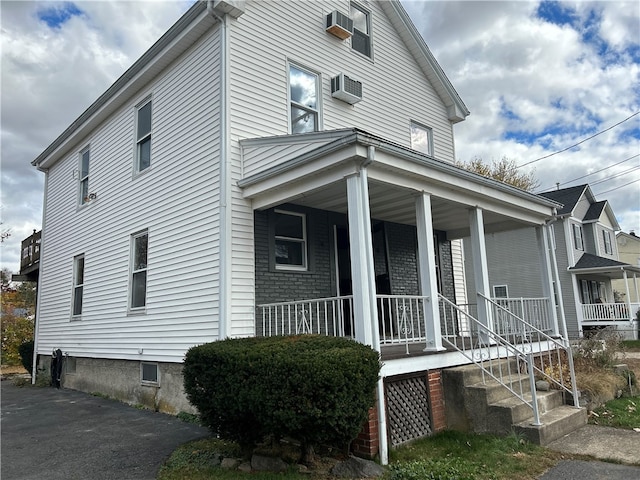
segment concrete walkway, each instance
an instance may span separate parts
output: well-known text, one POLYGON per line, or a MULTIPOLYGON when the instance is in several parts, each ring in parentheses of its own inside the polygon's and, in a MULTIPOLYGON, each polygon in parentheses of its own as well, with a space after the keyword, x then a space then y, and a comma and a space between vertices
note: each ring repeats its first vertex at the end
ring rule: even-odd
POLYGON ((172 416, 145 410, 140 410, 119 402, 92 396, 85 393, 62 389, 14 386, 10 380, 1 381, 1 478, 9 480, 155 480, 159 468, 176 447, 191 440, 208 436, 210 431, 202 427, 184 422, 172 416))

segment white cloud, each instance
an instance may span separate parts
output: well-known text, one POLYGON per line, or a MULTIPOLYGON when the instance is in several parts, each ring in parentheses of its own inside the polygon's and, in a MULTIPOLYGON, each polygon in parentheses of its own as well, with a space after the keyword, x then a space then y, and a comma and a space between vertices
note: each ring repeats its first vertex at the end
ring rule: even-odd
MULTIPOLYGON (((406 1, 402 2, 472 114, 455 128, 457 158, 465 160, 478 156, 488 161, 506 156, 523 163, 548 155, 614 124, 640 110, 640 82, 638 25, 640 21, 640 5, 636 2, 562 2, 563 9, 574 9, 570 23, 550 23, 537 16, 538 2, 517 1, 406 1)), ((180 17, 192 2, 124 2, 76 1, 77 10, 58 26, 51 29, 42 18, 45 10, 55 7, 70 9, 64 2, 1 1, 2 68, 1 113, 2 182, 1 201, 2 229, 11 228, 12 236, 0 247, 2 266, 18 269, 20 240, 40 226, 43 175, 35 171, 29 163, 180 17)), ((639 152, 640 115, 631 120, 569 151, 532 164, 543 188, 552 189, 556 182, 564 183, 622 160, 639 152)), ((640 231, 640 168, 593 187, 594 192, 609 200, 623 229, 640 231)), ((577 181, 587 183, 613 176, 640 164, 638 158, 577 181)))

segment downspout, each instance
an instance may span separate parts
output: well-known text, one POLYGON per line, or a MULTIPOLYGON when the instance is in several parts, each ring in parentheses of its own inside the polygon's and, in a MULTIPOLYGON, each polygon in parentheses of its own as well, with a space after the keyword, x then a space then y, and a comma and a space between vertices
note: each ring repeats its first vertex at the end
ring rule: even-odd
POLYGON ((229 160, 230 142, 228 133, 229 117, 229 38, 227 18, 226 14, 221 16, 214 10, 212 0, 207 0, 207 11, 220 22, 221 27, 220 46, 220 62, 221 66, 220 83, 220 127, 219 131, 220 159, 220 198, 219 202, 220 208, 220 269, 218 334, 220 341, 230 336, 230 323, 231 307, 230 302, 231 264, 231 226, 229 210, 230 196, 229 160))
POLYGON ((41 289, 42 268, 44 256, 45 224, 47 205, 48 178, 49 174, 48 169, 44 171, 45 176, 43 200, 42 225, 40 243, 40 261, 38 269, 38 277, 36 297, 36 306, 34 332, 34 345, 32 361, 32 374, 31 383, 35 386, 36 380, 39 335, 38 334, 40 322, 41 295, 42 287, 41 289))
MULTIPOLYGON (((380 461, 382 465, 388 465, 388 447, 384 387, 384 377, 379 377, 376 388, 378 401, 377 405, 378 426, 379 448, 380 461)), ((367 167, 372 164, 375 158, 375 147, 370 144, 367 148, 367 156, 366 160, 362 162, 360 172, 361 190, 363 196, 368 196, 368 188, 367 167)), ((371 318, 372 340, 372 346, 379 354, 381 353, 380 340, 377 318, 371 318)), ((373 257, 369 255, 368 264, 370 274, 367 276, 369 280, 369 292, 376 292, 375 282, 372 278, 371 272, 374 272, 373 257)), ((372 246, 371 229, 371 220, 369 211, 369 215, 365 215, 367 242, 372 246)), ((371 303, 370 312, 377 312, 376 296, 372 294, 370 300, 371 303)))

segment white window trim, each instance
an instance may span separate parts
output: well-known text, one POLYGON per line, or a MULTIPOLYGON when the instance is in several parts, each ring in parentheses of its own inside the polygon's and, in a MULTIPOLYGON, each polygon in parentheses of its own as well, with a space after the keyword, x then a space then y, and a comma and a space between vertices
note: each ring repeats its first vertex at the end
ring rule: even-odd
POLYGON ((493 288, 493 297, 497 299, 502 299, 509 298, 508 287, 506 284, 502 284, 498 285, 493 285, 492 290, 493 288), (503 298, 503 296, 498 297, 495 290, 499 288, 504 288, 506 294, 503 298))
POLYGON ((80 151, 79 156, 78 181, 78 203, 80 207, 84 207, 89 203, 88 199, 89 191, 89 183, 91 164, 91 156, 90 145, 80 151), (85 177, 82 176, 82 171, 83 157, 85 153, 89 155, 89 162, 88 169, 87 173, 85 177), (87 184, 87 197, 83 197, 83 191, 82 186, 85 179, 87 184))
POLYGON ((603 230, 602 229, 605 254, 612 255, 613 255, 613 246, 610 232, 607 230, 603 230))
POLYGON ((72 282, 71 309, 71 319, 75 321, 77 320, 81 320, 83 307, 84 298, 85 270, 85 266, 84 261, 85 257, 84 253, 73 257, 72 282), (80 313, 76 314, 74 311, 75 307, 76 293, 79 287, 82 291, 80 309, 80 313), (83 280, 81 284, 76 284, 77 277, 79 260, 83 260, 83 270, 82 274, 83 280))
POLYGON ((309 270, 308 247, 306 214, 298 212, 277 209, 273 211, 277 214, 281 214, 302 217, 302 238, 285 237, 276 235, 274 230, 274 262, 276 270, 293 271, 303 272, 309 270), (275 245, 278 239, 303 243, 302 244, 303 262, 303 266, 282 264, 278 264, 275 258, 275 245))
POLYGON ((133 168, 134 176, 140 175, 150 170, 152 166, 151 160, 153 156, 152 154, 153 146, 153 99, 151 95, 149 95, 135 106, 134 113, 134 164, 133 168), (148 104, 151 104, 151 111, 150 130, 148 134, 141 138, 139 138, 138 131, 138 119, 139 111, 148 104), (139 167, 140 160, 139 155, 139 146, 141 142, 147 138, 151 139, 149 159, 149 166, 142 170, 139 167))
POLYGON ((411 120, 410 123, 410 139, 411 148, 418 152, 428 156, 433 157, 434 155, 433 129, 419 122, 411 120), (413 137, 411 131, 415 127, 424 131, 425 131, 428 137, 428 145, 429 151, 428 153, 422 152, 414 148, 413 143, 413 137))
POLYGON ((130 241, 129 278, 128 299, 128 314, 142 314, 146 313, 147 299, 148 281, 149 277, 148 272, 148 261, 149 233, 147 229, 145 229, 130 235, 130 241), (147 271, 145 289, 145 306, 135 307, 132 306, 133 300, 133 292, 134 284, 133 280, 134 274, 143 271, 147 271), (135 239, 147 235, 147 266, 143 269, 134 270, 135 258, 135 239))
POLYGON ((287 107, 288 129, 289 134, 293 134, 291 111, 292 104, 293 105, 304 110, 314 111, 316 113, 317 119, 316 125, 317 127, 316 131, 323 131, 323 118, 322 113, 323 109, 322 100, 322 76, 319 72, 304 66, 297 62, 291 60, 287 60, 286 72, 287 86, 287 107), (290 74, 292 66, 303 71, 316 76, 316 86, 317 108, 315 111, 309 107, 293 102, 291 98, 291 87, 290 82, 291 74, 290 74))
POLYGON ((573 246, 575 250, 584 251, 584 239, 582 226, 578 224, 574 223, 572 226, 573 246), (579 245, 578 244, 578 239, 580 240, 579 245))
POLYGON ((154 362, 140 362, 140 382, 142 385, 155 386, 160 386, 160 369, 158 364, 154 362), (156 374, 157 380, 155 381, 149 380, 145 380, 143 374, 144 369, 143 365, 148 365, 155 366, 156 370, 156 374))
POLYGON ((354 1, 350 1, 349 8, 349 13, 352 5, 359 10, 366 14, 368 22, 368 27, 369 49, 370 55, 367 55, 353 48, 353 35, 351 38, 351 51, 354 52, 362 57, 371 61, 375 60, 374 59, 374 53, 373 30, 373 18, 372 11, 369 9, 364 7, 361 3, 354 1))

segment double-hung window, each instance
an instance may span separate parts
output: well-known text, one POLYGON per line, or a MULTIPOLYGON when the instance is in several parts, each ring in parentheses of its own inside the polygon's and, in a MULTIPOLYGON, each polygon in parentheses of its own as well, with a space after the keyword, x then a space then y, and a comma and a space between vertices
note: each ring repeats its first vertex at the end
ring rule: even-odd
POLYGON ((364 55, 371 57, 371 17, 368 11, 353 2, 350 5, 350 17, 353 21, 354 28, 352 37, 351 38, 352 49, 357 51, 364 55))
POLYGON ((276 210, 274 215, 275 219, 275 263, 277 269, 298 270, 307 270, 308 263, 307 258, 306 216, 301 213, 276 210))
POLYGON ((150 98, 136 108, 136 141, 135 172, 141 172, 149 167, 151 162, 151 135, 152 103, 150 98))
POLYGON ((414 150, 432 156, 433 154, 433 140, 432 129, 424 126, 412 121, 410 125, 411 147, 414 150))
POLYGON ((148 246, 148 232, 144 231, 133 235, 131 241, 131 267, 130 290, 130 309, 143 309, 146 305, 147 268, 148 246))
POLYGON ((572 225, 573 229, 574 245, 575 249, 580 250, 584 250, 583 238, 582 231, 582 226, 580 225, 574 224, 572 225))
POLYGON ((604 249, 606 254, 612 255, 613 253, 611 238, 610 232, 606 230, 603 230, 603 235, 604 249))
POLYGON ((320 108, 319 91, 319 75, 303 68, 293 64, 289 64, 289 86, 290 108, 290 125, 292 134, 313 132, 319 130, 319 114, 320 108))
POLYGON ((72 303, 72 317, 78 318, 82 313, 83 296, 84 276, 84 255, 79 255, 74 258, 73 269, 73 280, 72 303))
POLYGON ((89 201, 89 172, 90 154, 90 150, 91 149, 87 148, 80 153, 79 186, 79 203, 82 205, 89 201))

